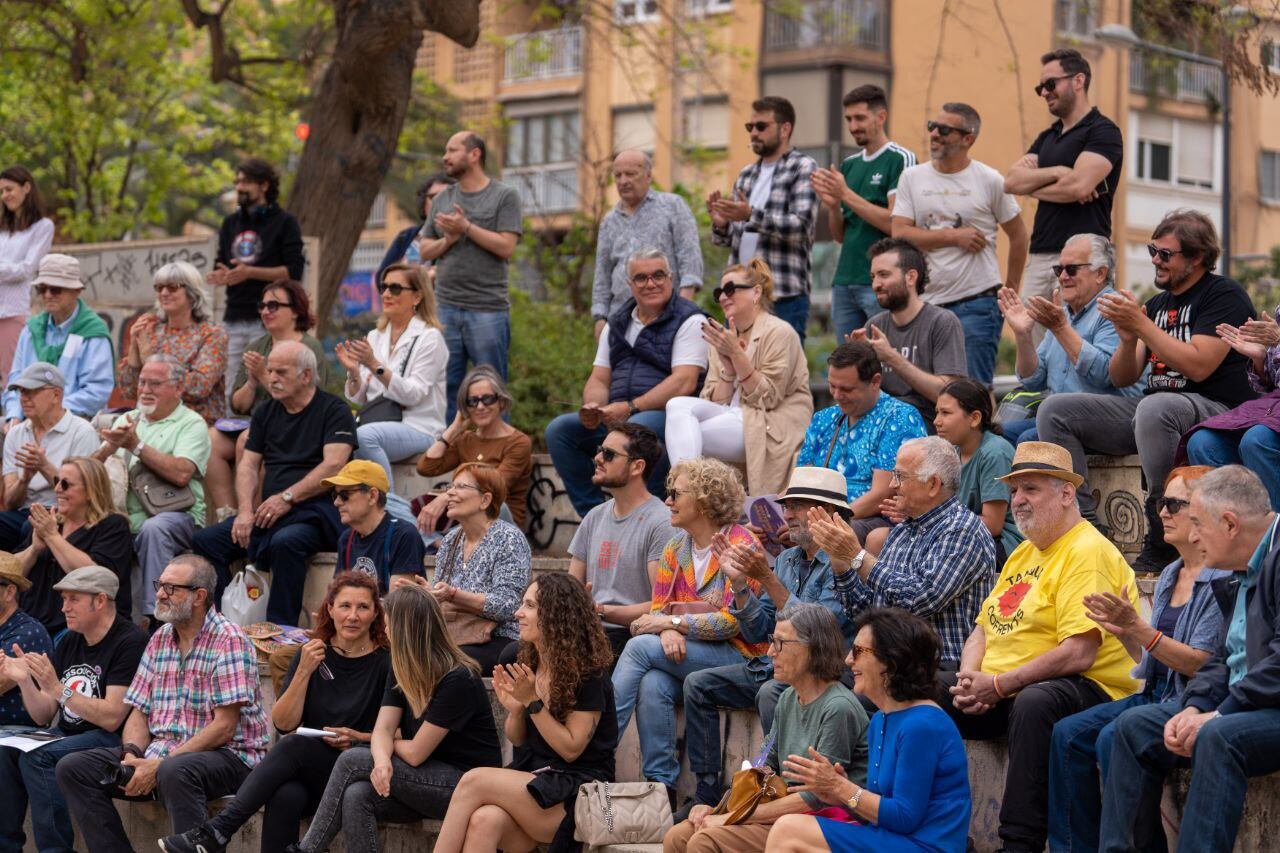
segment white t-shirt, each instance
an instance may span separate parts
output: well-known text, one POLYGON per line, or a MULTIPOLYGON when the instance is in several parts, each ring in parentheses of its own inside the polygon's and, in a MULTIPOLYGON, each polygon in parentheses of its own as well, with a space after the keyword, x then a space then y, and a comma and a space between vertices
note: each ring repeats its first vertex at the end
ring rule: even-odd
MULTIPOLYGON (((777 164, 776 160, 770 163, 762 163, 756 179, 753 184, 749 199, 749 203, 752 209, 764 209, 768 201, 777 164)), ((739 244, 738 262, 745 264, 756 255, 758 244, 758 232, 744 230, 739 244)))
POLYGON ((696 547, 692 547, 692 558, 695 571, 695 577, 700 580, 705 577, 709 566, 713 551, 713 547, 709 546, 703 550, 696 547))
POLYGON ((892 216, 912 219, 918 227, 932 230, 945 228, 974 227, 986 237, 987 245, 982 251, 971 253, 957 247, 936 248, 927 252, 929 284, 922 298, 926 302, 943 305, 980 293, 1002 283, 995 246, 998 226, 1019 215, 1020 209, 1014 197, 1004 192, 1004 180, 999 172, 978 161, 971 161, 967 167, 959 172, 947 174, 937 170, 931 161, 906 169, 900 177, 892 216))
MULTIPOLYGON (((671 367, 694 365, 704 369, 708 366, 707 346, 701 335, 701 326, 705 319, 703 314, 695 314, 687 319, 679 328, 673 341, 671 367)), ((610 327, 606 325, 600 337, 593 365, 597 367, 611 368, 609 341, 610 327)), ((637 312, 633 310, 626 334, 627 342, 633 346, 644 326, 638 318, 637 312)))

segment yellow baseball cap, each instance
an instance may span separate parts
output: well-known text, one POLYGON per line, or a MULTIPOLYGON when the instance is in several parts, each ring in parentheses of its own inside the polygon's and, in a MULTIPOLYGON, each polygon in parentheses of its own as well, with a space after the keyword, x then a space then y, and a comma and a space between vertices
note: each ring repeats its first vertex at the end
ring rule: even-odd
POLYGON ((353 460, 345 465, 335 476, 322 481, 324 485, 335 487, 365 486, 378 489, 385 496, 389 491, 389 481, 386 472, 380 465, 368 460, 353 460))

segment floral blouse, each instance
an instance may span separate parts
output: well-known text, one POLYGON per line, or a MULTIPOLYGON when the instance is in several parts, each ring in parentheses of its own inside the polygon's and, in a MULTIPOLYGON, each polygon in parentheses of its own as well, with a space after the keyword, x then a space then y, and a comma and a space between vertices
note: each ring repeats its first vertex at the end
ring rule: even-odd
POLYGON ((463 559, 464 538, 461 526, 455 527, 444 536, 437 555, 436 579, 466 592, 476 592, 485 594, 485 605, 481 616, 499 623, 493 631, 493 637, 519 638, 519 629, 515 619, 515 613, 531 580, 531 550, 527 539, 519 529, 508 522, 498 519, 493 522, 469 559, 463 559))
MULTIPOLYGON (((175 357, 187 367, 182 396, 184 405, 200 414, 210 425, 225 414, 225 373, 227 362, 227 333, 222 326, 206 321, 175 330, 162 322, 155 325, 153 354, 167 354, 175 357)), ((118 384, 130 398, 136 399, 139 368, 129 365, 127 355, 117 365, 118 384)))
MULTIPOLYGON (((1249 361, 1248 376, 1251 387, 1257 394, 1268 394, 1280 388, 1280 345, 1268 347, 1263 361, 1265 374, 1260 376, 1256 371, 1253 361, 1249 361)), ((1280 308, 1277 308, 1275 317, 1277 322, 1280 323, 1280 308)))

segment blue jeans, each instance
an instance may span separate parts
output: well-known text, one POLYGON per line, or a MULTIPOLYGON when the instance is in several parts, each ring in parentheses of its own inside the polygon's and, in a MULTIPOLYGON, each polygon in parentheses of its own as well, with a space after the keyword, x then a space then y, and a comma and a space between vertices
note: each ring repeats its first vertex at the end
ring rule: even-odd
POLYGON ((1243 432, 1213 429, 1200 429, 1193 433, 1187 445, 1188 458, 1192 464, 1218 467, 1231 464, 1242 464, 1258 474, 1267 489, 1273 510, 1280 511, 1280 435, 1267 426, 1258 424, 1243 432))
POLYGON ((797 296, 782 298, 775 301, 773 305, 774 314, 790 324, 798 333, 801 343, 805 341, 809 314, 810 300, 809 294, 805 293, 797 296))
MULTIPOLYGON (((582 518, 594 507, 604 502, 606 496, 592 481, 594 470, 593 454, 608 433, 603 425, 591 431, 583 426, 577 412, 559 415, 548 424, 545 435, 549 455, 564 484, 570 501, 582 518)), ((665 430, 665 410, 649 410, 639 412, 627 420, 651 428, 662 440, 665 430)), ((660 497, 664 495, 669 462, 665 453, 649 475, 647 483, 650 492, 660 497)))
POLYGON ((719 782, 722 764, 721 738, 719 708, 739 709, 752 708, 762 684, 769 682, 772 666, 750 667, 745 660, 734 664, 701 670, 688 675, 684 682, 685 738, 690 771, 699 776, 714 776, 718 782, 715 786, 706 785, 699 779, 698 802, 715 805, 721 793, 719 782))
POLYGON ((1105 784, 1109 768, 1114 722, 1125 710, 1152 704, 1151 694, 1141 693, 1120 700, 1104 703, 1062 719, 1054 726, 1050 751, 1049 802, 1057 805, 1050 809, 1048 842, 1051 853, 1097 851, 1102 806, 1099 779, 1105 784))
POLYGON ((683 662, 675 663, 666 658, 659 635, 643 634, 630 639, 616 663, 612 677, 620 734, 625 731, 635 711, 642 755, 644 778, 675 788, 679 770, 677 750, 675 705, 682 699, 684 679, 696 671, 743 662, 743 656, 728 642, 707 642, 686 638, 687 655, 683 662))
MULTIPOLYGON (((1192 773, 1179 833, 1179 851, 1231 851, 1235 845, 1249 778, 1280 771, 1280 708, 1227 714, 1202 725, 1192 750, 1192 773)), ((1105 851, 1131 851, 1144 841, 1134 837, 1134 828, 1152 825, 1150 820, 1134 820, 1137 813, 1158 813, 1163 778, 1174 768, 1187 766, 1187 759, 1168 753, 1163 740, 1165 723, 1180 710, 1176 700, 1130 710, 1115 722, 1111 759, 1103 802, 1101 849, 1105 851)))
POLYGON ((1002 423, 1003 437, 1012 444, 1016 445, 1024 441, 1038 441, 1038 433, 1036 429, 1036 422, 1034 418, 1002 423))
POLYGON ((359 426, 357 432, 359 445, 354 454, 354 458, 373 461, 381 466, 386 471, 390 486, 394 488, 391 463, 404 461, 421 454, 434 443, 435 437, 401 422, 376 422, 359 426))
POLYGON ((55 781, 55 766, 62 757, 71 753, 94 748, 118 746, 121 738, 116 734, 96 729, 89 732, 64 738, 27 753, 11 748, 0 749, 0 787, 5 793, 0 809, 0 849, 6 853, 22 851, 25 839, 23 825, 28 803, 31 810, 31 822, 36 848, 41 851, 70 851, 75 849, 75 834, 66 802, 55 781))
POLYGON ((953 312, 961 321, 965 336, 967 371, 970 377, 989 386, 993 379, 997 352, 1004 321, 995 296, 983 296, 963 302, 944 306, 953 312))
POLYGON ((876 299, 874 292, 869 284, 860 283, 852 285, 832 285, 831 319, 837 345, 843 343, 847 335, 854 329, 863 329, 871 317, 883 310, 876 299))
POLYGON ((448 350, 446 399, 447 403, 446 424, 452 423, 456 413, 456 396, 467 370, 468 360, 472 365, 487 364, 495 368, 505 381, 508 375, 508 354, 511 336, 509 311, 480 312, 440 303, 439 316, 448 350))

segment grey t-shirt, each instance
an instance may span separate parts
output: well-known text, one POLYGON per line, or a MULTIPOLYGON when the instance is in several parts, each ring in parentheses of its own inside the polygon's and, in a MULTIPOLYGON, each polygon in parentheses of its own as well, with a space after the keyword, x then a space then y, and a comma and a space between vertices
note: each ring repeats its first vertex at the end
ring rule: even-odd
POLYGON ((593 596, 597 604, 632 605, 651 600, 652 588, 647 568, 648 562, 659 559, 665 546, 677 533, 670 523, 670 512, 662 500, 653 495, 625 517, 615 517, 615 501, 611 499, 589 511, 576 532, 569 546, 569 556, 581 559, 586 565, 585 580, 593 585, 593 596))
MULTIPOLYGON (((884 333, 893 347, 915 366, 933 375, 966 376, 967 370, 963 327, 957 316, 950 310, 926 303, 915 317, 903 327, 896 326, 888 310, 875 315, 867 322, 884 333)), ((935 404, 912 389, 908 383, 886 366, 882 373, 882 389, 888 394, 912 405, 919 411, 930 433, 934 433, 935 404)))
MULTIPOLYGON (((464 235, 440 257, 437 263, 436 296, 440 302, 473 311, 508 311, 508 262, 499 258, 464 235)), ((474 225, 493 232, 522 234, 522 215, 519 195, 515 188, 491 179, 484 189, 476 192, 464 192, 456 185, 449 187, 436 197, 421 234, 435 240, 444 235, 435 228, 435 215, 442 212, 453 213, 457 204, 474 225)))

